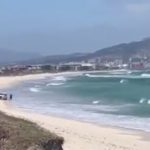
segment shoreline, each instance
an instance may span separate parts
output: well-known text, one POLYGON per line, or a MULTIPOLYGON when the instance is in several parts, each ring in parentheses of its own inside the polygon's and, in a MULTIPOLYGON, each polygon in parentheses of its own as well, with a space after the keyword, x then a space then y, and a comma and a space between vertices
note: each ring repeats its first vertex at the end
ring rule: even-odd
POLYGON ((134 130, 130 130, 121 128, 106 126, 101 126, 95 125, 91 123, 84 122, 68 119, 61 118, 54 116, 50 116, 31 112, 12 106, 9 101, 1 101, 0 104, 0 111, 1 111, 7 115, 27 120, 33 122, 51 132, 53 132, 59 136, 60 136, 64 137, 65 141, 64 146, 64 150, 82 150, 85 148, 88 150, 97 150, 101 149, 104 150, 107 148, 113 150, 113 148, 116 150, 139 150, 143 149, 145 150, 149 150, 148 148, 150 145, 149 139, 150 135, 147 133, 134 130))
POLYGON ((73 75, 73 76, 77 75, 80 75, 88 73, 100 73, 107 72, 105 73, 114 72, 127 72, 131 70, 125 70, 119 69, 121 70, 106 70, 90 71, 74 71, 66 72, 50 73, 44 73, 36 74, 32 74, 17 76, 0 76, 0 78, 2 89, 4 89, 20 82, 28 80, 32 80, 41 79, 47 77, 52 77, 56 75, 56 76, 63 75, 70 75, 68 76, 73 75), (5 81, 2 80, 4 79, 5 81), (7 83, 6 81, 7 78, 7 83), (13 85, 11 85, 12 83, 13 85))
MULTIPOLYGON (((68 119, 62 118, 60 117, 44 115, 26 111, 24 110, 11 105, 11 102, 7 101, 6 102, 2 101, 0 103, 0 111, 12 116, 25 119, 32 121, 45 128, 59 135, 64 137, 65 139, 64 149, 67 150, 82 150, 86 148, 88 150, 110 149, 113 150, 113 149, 118 150, 142 150, 140 149, 149 150, 146 148, 150 147, 150 142, 148 142, 150 138, 150 134, 147 132, 142 131, 138 130, 127 129, 119 127, 114 127, 107 125, 95 125, 91 123, 68 119)), ((24 76, 12 77, 0 77, 0 82, 2 83, 1 87, 5 89, 9 87, 24 81, 27 80, 34 80, 43 78, 49 76, 47 77, 52 77, 55 75, 68 75, 72 73, 73 74, 79 75, 83 73, 90 73, 88 72, 65 72, 67 73, 46 74, 28 75, 24 76)))

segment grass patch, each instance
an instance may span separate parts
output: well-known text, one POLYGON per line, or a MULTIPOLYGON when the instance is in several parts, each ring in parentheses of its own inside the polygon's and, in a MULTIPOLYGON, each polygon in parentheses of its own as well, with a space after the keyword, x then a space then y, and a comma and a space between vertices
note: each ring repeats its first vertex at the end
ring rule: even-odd
POLYGON ((0 150, 26 150, 30 149, 37 150, 62 150, 62 145, 64 141, 64 139, 63 138, 58 136, 55 134, 41 128, 35 124, 31 122, 25 120, 12 117, 6 115, 0 112, 0 150))

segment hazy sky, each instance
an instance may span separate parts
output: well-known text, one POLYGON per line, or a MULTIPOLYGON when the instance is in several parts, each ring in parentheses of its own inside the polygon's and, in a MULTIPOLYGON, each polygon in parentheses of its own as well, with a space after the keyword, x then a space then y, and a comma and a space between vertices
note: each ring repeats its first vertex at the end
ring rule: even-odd
POLYGON ((45 54, 51 54, 79 52, 91 52, 99 49, 105 47, 122 42, 126 42, 135 40, 139 40, 148 36, 150 36, 150 0, 0 0, 0 48, 13 49, 11 50, 37 52, 45 54))

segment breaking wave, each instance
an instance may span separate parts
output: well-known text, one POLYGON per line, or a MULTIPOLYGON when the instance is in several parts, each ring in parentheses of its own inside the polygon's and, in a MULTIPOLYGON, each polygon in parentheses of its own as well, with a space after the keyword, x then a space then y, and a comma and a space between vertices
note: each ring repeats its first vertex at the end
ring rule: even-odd
POLYGON ((93 78, 118 78, 131 79, 141 79, 150 78, 150 74, 146 74, 136 75, 114 75, 116 74, 112 75, 108 74, 109 75, 103 75, 89 74, 85 74, 86 77, 93 78))
POLYGON ((56 86, 63 85, 65 83, 49 83, 45 86, 56 86))
POLYGON ((141 98, 139 102, 141 104, 146 104, 150 105, 150 99, 142 98, 141 98))
POLYGON ((129 82, 127 81, 129 80, 121 79, 120 82, 122 84, 129 82))
POLYGON ((57 76, 52 79, 54 81, 67 81, 67 79, 63 76, 57 76))
POLYGON ((63 76, 57 76, 53 78, 52 78, 50 83, 47 83, 46 86, 57 86, 65 84, 65 83, 67 80, 67 78, 63 76))
POLYGON ((150 124, 146 123, 150 121, 150 95, 149 91, 150 85, 150 73, 146 72, 139 72, 135 73, 130 72, 122 74, 117 72, 111 73, 93 73, 83 73, 83 76, 75 78, 68 76, 59 75, 41 80, 35 80, 26 84, 22 88, 17 88, 18 92, 17 94, 22 92, 25 99, 20 100, 19 97, 15 99, 20 106, 28 108, 38 112, 50 114, 50 113, 62 116, 68 118, 72 118, 76 120, 80 120, 87 121, 99 124, 103 124, 116 126, 134 129, 139 129, 147 131, 150 131, 150 124), (144 81, 142 80, 133 80, 136 79, 144 79, 144 81), (35 100, 33 99, 35 95, 35 100), (115 78, 115 80, 111 79, 115 78), (25 94, 28 96, 24 96, 25 94))
POLYGON ((147 104, 150 104, 150 100, 149 101, 148 99, 147 104))
POLYGON ((144 74, 146 73, 142 74, 141 75, 141 76, 146 78, 150 78, 150 74, 144 74))
POLYGON ((145 102, 147 100, 145 98, 141 98, 139 102, 141 104, 145 102))
POLYGON ((38 88, 33 88, 33 87, 29 89, 31 92, 35 92, 36 93, 40 91, 40 89, 38 88))
POLYGON ((99 104, 101 102, 99 101, 94 101, 91 103, 95 104, 99 104))

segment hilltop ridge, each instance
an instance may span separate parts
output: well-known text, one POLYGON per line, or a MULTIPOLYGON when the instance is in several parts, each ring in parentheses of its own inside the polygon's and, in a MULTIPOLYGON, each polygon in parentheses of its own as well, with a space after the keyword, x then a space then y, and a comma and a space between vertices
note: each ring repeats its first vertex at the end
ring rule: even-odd
POLYGON ((146 38, 140 41, 138 41, 127 43, 123 43, 109 47, 98 50, 92 53, 79 53, 64 55, 58 55, 42 57, 35 59, 30 60, 27 62, 26 60, 26 63, 38 64, 41 63, 41 64, 50 63, 56 64, 61 63, 71 62, 85 61, 89 59, 97 58, 98 57, 102 58, 107 57, 115 59, 115 58, 119 58, 125 61, 128 61, 130 57, 133 57, 138 55, 141 56, 145 56, 150 57, 150 38, 146 38))
POLYGON ((6 50, 0 49, 1 54, 0 57, 0 64, 16 63, 21 64, 50 64, 48 63, 54 64, 65 63, 69 62, 73 62, 86 61, 90 59, 103 58, 110 58, 114 59, 119 58, 123 60, 124 61, 128 61, 130 57, 140 56, 145 57, 143 56, 150 57, 150 38, 146 38, 140 41, 136 41, 128 43, 123 43, 105 48, 98 50, 94 52, 88 53, 77 53, 58 55, 54 55, 42 56, 29 53, 13 52, 6 50))

